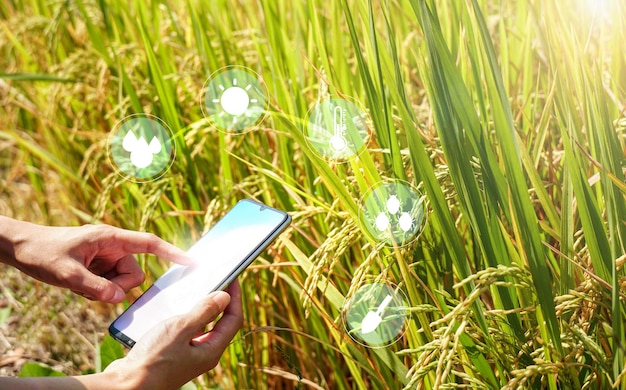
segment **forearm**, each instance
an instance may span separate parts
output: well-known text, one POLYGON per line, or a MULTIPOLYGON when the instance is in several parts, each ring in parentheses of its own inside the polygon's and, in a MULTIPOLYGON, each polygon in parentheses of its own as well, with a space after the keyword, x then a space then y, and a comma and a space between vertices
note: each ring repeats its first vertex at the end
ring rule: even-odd
POLYGON ((0 388, 5 389, 28 390, 113 390, 123 390, 140 389, 140 384, 124 378, 112 372, 104 372, 102 373, 71 377, 44 377, 22 378, 10 377, 0 378, 0 388))
POLYGON ((19 221, 4 216, 0 216, 0 262, 2 262, 15 267, 19 265, 19 261, 16 257, 16 246, 28 240, 29 236, 29 232, 35 225, 27 222, 19 221))

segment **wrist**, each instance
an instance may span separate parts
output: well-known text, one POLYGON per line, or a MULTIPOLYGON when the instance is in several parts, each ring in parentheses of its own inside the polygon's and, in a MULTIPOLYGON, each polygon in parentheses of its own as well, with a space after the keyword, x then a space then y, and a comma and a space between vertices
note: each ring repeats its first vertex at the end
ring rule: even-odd
POLYGON ((19 267, 20 262, 17 247, 22 243, 28 241, 28 226, 32 225, 30 223, 16 220, 5 216, 0 216, 0 261, 14 267, 19 267))
POLYGON ((147 388, 153 389, 155 387, 148 387, 151 378, 142 365, 133 364, 133 361, 126 357, 112 362, 103 372, 97 375, 103 375, 102 377, 103 383, 115 384, 115 389, 124 390, 146 389, 147 388))
POLYGON ((128 390, 143 389, 146 382, 143 373, 139 370, 133 370, 131 366, 127 365, 125 358, 113 362, 111 366, 104 371, 94 375, 98 375, 98 382, 108 386, 109 389, 128 390))

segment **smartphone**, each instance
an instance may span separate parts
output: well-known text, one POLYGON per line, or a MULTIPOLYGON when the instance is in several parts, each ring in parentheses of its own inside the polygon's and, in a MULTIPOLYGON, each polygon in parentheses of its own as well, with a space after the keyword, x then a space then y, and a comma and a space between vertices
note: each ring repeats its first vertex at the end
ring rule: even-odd
POLYGON ((109 332, 113 338, 130 348, 145 334, 157 324, 171 317, 188 313, 201 298, 212 292, 225 289, 290 223, 291 219, 287 213, 248 199, 240 201, 186 252, 197 261, 192 265, 185 266, 176 264, 172 266, 110 325, 109 332))

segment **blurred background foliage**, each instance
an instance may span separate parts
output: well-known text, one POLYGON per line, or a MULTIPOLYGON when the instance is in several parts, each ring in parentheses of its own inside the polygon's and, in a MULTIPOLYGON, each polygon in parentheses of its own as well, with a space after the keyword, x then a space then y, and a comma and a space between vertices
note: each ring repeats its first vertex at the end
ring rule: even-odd
MULTIPOLYGON (((200 388, 326 388, 330 389, 469 388, 626 389, 625 343, 626 143, 626 4, 619 0, 434 0, 230 1, 11 0, 0 2, 0 213, 33 222, 61 225, 103 223, 152 232, 186 249, 240 198, 252 197, 293 214, 293 226, 242 275, 246 323, 215 370, 194 381, 200 388), (151 183, 132 183, 116 174, 106 156, 106 138, 117 121, 136 112, 161 117, 177 133, 177 158, 167 175, 151 183), (388 249, 366 236, 358 223, 359 201, 370 186, 387 177, 407 180, 427 196, 429 214, 423 234, 408 247, 388 249), (226 65, 244 65, 261 75, 271 94, 267 117, 254 131, 241 135, 219 133, 202 115, 199 96, 209 74, 226 65), (340 317, 342 303, 370 276, 398 284, 408 297, 410 314, 404 337, 391 347, 373 350, 354 343, 343 330, 340 317), (310 108, 329 96, 349 96, 367 111, 373 138, 366 151, 346 164, 327 163, 307 147, 303 133, 310 108)), ((6 269, 2 292, 4 351, 35 340, 54 351, 50 361, 70 361, 60 366, 68 375, 102 368, 101 340, 110 319, 123 309, 93 305, 67 293, 58 293, 6 269)), ((144 289, 168 267, 164 261, 139 257, 148 277, 144 289)), ((112 348, 106 338, 107 363, 112 348)), ((26 360, 43 360, 37 353, 26 360)))

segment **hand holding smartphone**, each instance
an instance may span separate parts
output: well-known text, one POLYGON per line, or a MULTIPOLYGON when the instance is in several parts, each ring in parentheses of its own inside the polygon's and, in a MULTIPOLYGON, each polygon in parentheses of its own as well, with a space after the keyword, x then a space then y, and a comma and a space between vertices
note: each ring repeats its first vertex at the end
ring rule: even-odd
POLYGON ((170 268, 111 324, 109 331, 113 338, 130 348, 145 334, 158 323, 172 317, 188 313, 201 298, 214 291, 223 290, 289 225, 291 218, 287 213, 248 199, 239 202, 198 241, 187 252, 192 258, 196 259, 196 263, 188 266, 174 265, 170 268))

